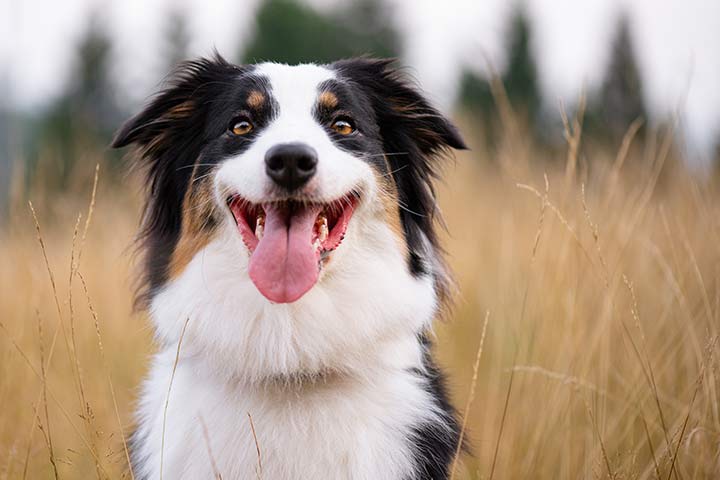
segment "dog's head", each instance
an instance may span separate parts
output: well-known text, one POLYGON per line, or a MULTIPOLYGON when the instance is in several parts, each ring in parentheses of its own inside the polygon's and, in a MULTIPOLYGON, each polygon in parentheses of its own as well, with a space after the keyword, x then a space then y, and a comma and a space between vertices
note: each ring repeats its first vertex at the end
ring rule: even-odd
MULTIPOLYGON (((389 309, 403 317, 414 311, 409 305, 426 304, 420 317, 431 317, 448 287, 434 226, 437 210, 432 182, 438 171, 437 155, 450 148, 465 148, 457 130, 386 60, 352 59, 324 66, 310 65, 289 66, 271 63, 237 67, 218 57, 184 63, 174 75, 169 86, 119 131, 112 146, 139 145, 148 188, 143 235, 146 257, 144 298, 156 313, 173 307, 173 315, 193 317, 213 309, 214 322, 241 322, 242 313, 263 317, 293 311, 292 340, 296 345, 304 330, 327 331, 324 315, 337 315, 333 323, 352 337, 355 323, 362 322, 363 311, 387 324, 374 330, 372 336, 398 328, 387 316, 389 309), (315 325, 300 326, 303 313, 318 319, 315 325), (233 319, 219 305, 236 305, 233 319), (354 313, 361 319, 346 319, 354 313)), ((423 321, 409 328, 421 328, 428 320, 423 321)))

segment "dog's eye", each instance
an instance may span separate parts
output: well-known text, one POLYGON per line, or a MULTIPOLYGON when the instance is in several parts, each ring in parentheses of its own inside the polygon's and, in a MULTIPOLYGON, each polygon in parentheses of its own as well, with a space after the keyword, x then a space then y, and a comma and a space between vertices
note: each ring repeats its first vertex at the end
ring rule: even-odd
POLYGON ((251 122, 243 118, 239 118, 241 119, 236 119, 231 122, 229 130, 233 134, 238 136, 247 134, 253 130, 253 126, 251 122))
POLYGON ((353 123, 348 119, 339 119, 334 121, 331 127, 333 130, 342 135, 347 135, 352 134, 355 130, 353 123))

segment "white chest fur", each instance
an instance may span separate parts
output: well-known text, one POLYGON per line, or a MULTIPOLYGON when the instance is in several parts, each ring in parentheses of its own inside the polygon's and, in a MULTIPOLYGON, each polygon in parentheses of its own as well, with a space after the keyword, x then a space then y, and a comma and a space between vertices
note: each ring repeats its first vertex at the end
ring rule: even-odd
POLYGON ((236 236, 222 236, 196 255, 184 272, 155 297, 151 311, 160 343, 166 346, 155 356, 141 396, 133 453, 137 478, 160 479, 161 449, 163 453, 163 479, 213 478, 212 456, 223 479, 257 479, 258 458, 247 413, 253 417, 261 454, 263 480, 318 479, 401 479, 409 477, 415 463, 411 443, 414 429, 426 423, 437 423, 437 413, 423 376, 412 372, 423 367, 423 353, 417 335, 429 326, 435 311, 435 297, 430 278, 415 279, 407 273, 404 258, 386 227, 356 222, 357 227, 349 229, 344 245, 358 245, 332 272, 332 281, 322 281, 294 305, 272 305, 262 298, 247 278, 246 262, 236 236), (267 386, 267 378, 333 371, 330 380, 282 388, 267 386), (179 338, 184 322, 188 321, 166 414, 163 422, 165 404, 179 338), (364 237, 375 241, 357 241, 364 237))
MULTIPOLYGON (((226 479, 276 479, 406 479, 413 469, 414 462, 410 443, 413 429, 424 423, 437 421, 431 400, 420 378, 405 369, 374 372, 367 378, 334 378, 300 386, 255 387, 218 381, 204 372, 202 359, 186 358, 178 363, 167 409, 163 461, 163 479, 189 479, 214 478, 214 467, 226 479), (259 462, 248 413, 252 416, 261 453, 259 462)), ((156 355, 142 397, 135 455, 138 478, 160 478, 163 419, 168 384, 172 370, 175 352, 169 349, 156 355)))

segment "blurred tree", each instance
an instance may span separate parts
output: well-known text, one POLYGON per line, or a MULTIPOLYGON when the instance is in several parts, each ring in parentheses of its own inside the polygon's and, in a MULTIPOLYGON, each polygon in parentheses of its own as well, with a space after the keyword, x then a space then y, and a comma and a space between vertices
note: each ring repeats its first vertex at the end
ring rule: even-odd
POLYGON ((74 113, 83 128, 90 128, 94 134, 105 136, 115 127, 119 112, 114 95, 114 86, 110 78, 109 62, 112 48, 110 39, 102 23, 98 17, 92 17, 85 35, 79 43, 75 70, 71 76, 71 82, 67 97, 72 101, 74 113))
POLYGON ((461 76, 459 94, 459 104, 461 108, 472 113, 485 116, 487 113, 491 112, 494 107, 494 101, 489 81, 485 78, 482 78, 472 71, 465 69, 461 76))
MULTIPOLYGON (((540 104, 540 92, 538 84, 535 64, 533 60, 530 46, 531 36, 531 29, 526 15, 522 8, 517 8, 510 20, 506 45, 508 49, 506 66, 500 77, 509 101, 514 109, 520 114, 526 117, 532 126, 537 127, 536 123, 540 104)), ((497 106, 494 99, 489 79, 478 75, 466 69, 462 75, 458 100, 460 107, 484 123, 488 141, 495 136, 492 125, 497 114, 497 106)))
POLYGON ((535 120, 540 104, 540 92, 538 84, 536 67, 533 60, 530 46, 531 36, 531 28, 526 13, 522 8, 518 8, 511 20, 508 41, 509 52, 508 57, 508 63, 502 81, 511 104, 517 109, 525 112, 530 120, 535 120))
MULTIPOLYGON (((10 133, 11 129, 11 116, 9 110, 4 107, 4 102, 0 101, 0 222, 3 221, 5 214, 5 207, 8 197, 10 189, 11 171, 11 160, 12 156, 10 141, 11 143, 11 137, 10 133)), ((6 91, 3 88, 3 93, 6 91)))
POLYGON ((477 135, 481 135, 487 144, 492 144, 496 130, 492 124, 496 118, 497 111, 489 80, 480 76, 469 69, 465 69, 461 74, 459 92, 457 102, 458 109, 464 113, 470 115, 473 119, 474 128, 477 135))
POLYGON ((384 4, 382 0, 355 0, 337 13, 336 18, 340 25, 352 34, 352 41, 359 42, 351 55, 371 54, 378 57, 395 57, 399 55, 401 46, 400 37, 391 21, 392 16, 388 10, 388 6, 384 4))
POLYGON ((635 51, 633 46, 627 17, 623 16, 619 22, 615 39, 612 46, 611 57, 605 77, 599 92, 590 104, 590 108, 585 116, 585 125, 588 132, 602 137, 621 138, 634 120, 647 118, 647 112, 644 103, 639 70, 636 63, 635 51))
POLYGON ((323 14, 310 7, 295 0, 266 0, 258 12, 255 32, 244 51, 242 60, 245 64, 261 61, 278 61, 292 64, 306 62, 328 63, 341 58, 366 54, 383 57, 398 55, 399 47, 399 38, 389 21, 390 17, 385 10, 385 6, 378 0, 361 0, 353 2, 348 6, 330 14, 323 14))
POLYGON ((122 118, 114 93, 115 92, 109 69, 111 42, 98 16, 93 15, 84 35, 78 44, 75 62, 66 89, 40 118, 31 127, 31 134, 27 136, 31 144, 27 150, 31 153, 31 170, 42 156, 45 163, 43 167, 53 169, 47 177, 53 176, 59 185, 64 184, 74 165, 90 154, 102 152, 109 141, 113 131, 122 118))
POLYGON ((170 72, 181 62, 188 59, 190 38, 186 13, 181 9, 177 7, 173 7, 168 14, 168 18, 164 33, 165 34, 164 43, 163 54, 166 64, 165 71, 170 72))

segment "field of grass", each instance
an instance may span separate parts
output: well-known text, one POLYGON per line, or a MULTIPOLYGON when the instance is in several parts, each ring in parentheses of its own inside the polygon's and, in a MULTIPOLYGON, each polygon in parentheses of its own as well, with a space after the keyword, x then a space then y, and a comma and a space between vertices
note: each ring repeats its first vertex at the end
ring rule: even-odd
MULTIPOLYGON (((456 465, 455 479, 701 479, 720 478, 720 218, 720 193, 717 180, 693 176, 681 166, 667 133, 650 131, 644 138, 618 145, 578 145, 578 136, 569 133, 569 146, 554 153, 539 152, 519 134, 502 137, 493 148, 480 145, 449 163, 439 193, 448 228, 444 241, 459 286, 454 314, 436 325, 437 356, 448 373, 454 402, 467 416, 466 434, 474 452, 456 465)), ((145 316, 132 313, 132 239, 139 211, 135 184, 107 186, 102 173, 90 224, 85 231, 93 182, 81 182, 72 195, 50 195, 34 189, 27 195, 34 203, 43 245, 29 208, 20 195, 0 231, 0 478, 128 478, 123 440, 131 427, 132 403, 153 343, 145 316)))

